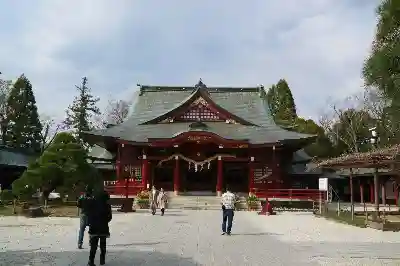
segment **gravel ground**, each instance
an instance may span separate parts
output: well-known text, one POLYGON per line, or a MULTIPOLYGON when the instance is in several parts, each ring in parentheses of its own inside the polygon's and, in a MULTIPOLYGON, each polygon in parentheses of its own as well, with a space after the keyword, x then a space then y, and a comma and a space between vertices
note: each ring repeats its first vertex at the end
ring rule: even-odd
MULTIPOLYGON (((259 216, 252 212, 236 212, 232 236, 220 236, 220 211, 210 211, 168 210, 164 217, 150 215, 147 211, 128 214, 115 213, 111 226, 111 237, 108 241, 107 265, 125 266, 149 265, 153 266, 162 265, 170 266, 185 265, 214 265, 218 266, 231 265, 245 266, 272 265, 400 265, 400 257, 397 253, 400 249, 400 234, 352 227, 336 223, 304 213, 285 213, 274 216, 259 216)), ((20 217, 2 217, 0 221, 0 265, 87 265, 88 247, 83 250, 77 250, 77 229, 80 221, 75 218, 44 218, 28 219, 20 217)), ((89 242, 86 235, 85 243, 89 242)))

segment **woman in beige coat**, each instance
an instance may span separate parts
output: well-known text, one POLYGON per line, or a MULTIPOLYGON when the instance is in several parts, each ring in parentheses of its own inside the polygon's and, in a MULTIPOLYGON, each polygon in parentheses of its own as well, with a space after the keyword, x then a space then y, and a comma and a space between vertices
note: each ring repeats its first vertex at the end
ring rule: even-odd
POLYGON ((168 199, 167 195, 163 189, 164 188, 161 188, 159 193, 157 202, 159 207, 161 210, 161 216, 165 215, 164 214, 168 199))

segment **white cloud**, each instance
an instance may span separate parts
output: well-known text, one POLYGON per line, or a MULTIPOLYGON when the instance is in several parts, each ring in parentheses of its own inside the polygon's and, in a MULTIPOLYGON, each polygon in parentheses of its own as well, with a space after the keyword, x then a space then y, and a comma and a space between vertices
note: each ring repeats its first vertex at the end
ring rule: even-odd
POLYGON ((128 97, 126 90, 134 88, 139 83, 174 85, 179 84, 186 85, 195 84, 200 76, 209 85, 253 86, 261 83, 268 86, 281 78, 286 78, 294 94, 301 115, 317 117, 329 96, 340 97, 360 89, 360 70, 371 43, 375 24, 374 10, 377 0, 349 1, 319 0, 254 1, 250 2, 234 1, 170 1, 88 0, 84 1, 42 0, 28 7, 20 4, 1 4, 6 13, 0 12, 0 16, 7 16, 12 23, 0 29, 0 38, 8 38, 0 50, 1 71, 7 76, 14 77, 23 72, 30 78, 35 88, 40 109, 50 115, 61 116, 75 94, 74 86, 82 76, 87 76, 94 92, 106 101, 107 95, 128 97))

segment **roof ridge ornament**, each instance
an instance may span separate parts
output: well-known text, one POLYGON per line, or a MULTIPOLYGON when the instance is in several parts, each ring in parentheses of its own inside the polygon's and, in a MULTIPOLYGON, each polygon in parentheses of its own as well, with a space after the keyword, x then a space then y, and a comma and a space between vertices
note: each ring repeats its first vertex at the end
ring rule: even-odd
POLYGON ((207 89, 207 87, 203 82, 201 77, 199 80, 199 81, 195 86, 196 89, 207 89))
POLYGON ((195 122, 194 122, 189 125, 189 127, 191 130, 194 129, 202 129, 204 130, 208 128, 207 124, 206 124, 203 122, 199 120, 195 122))

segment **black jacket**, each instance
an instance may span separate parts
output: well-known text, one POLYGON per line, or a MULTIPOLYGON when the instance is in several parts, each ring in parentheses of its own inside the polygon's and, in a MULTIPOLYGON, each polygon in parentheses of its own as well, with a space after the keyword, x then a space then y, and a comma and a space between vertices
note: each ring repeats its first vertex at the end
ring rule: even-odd
POLYGON ((80 196, 77 202, 77 207, 81 209, 81 214, 85 214, 87 215, 89 211, 90 207, 92 204, 93 199, 94 199, 92 195, 88 194, 85 193, 84 195, 80 196))
POLYGON ((112 216, 111 205, 107 203, 108 202, 100 199, 96 199, 98 200, 93 201, 92 206, 88 214, 89 234, 92 236, 104 236, 109 237, 110 235, 109 227, 108 223, 112 220, 112 216))

